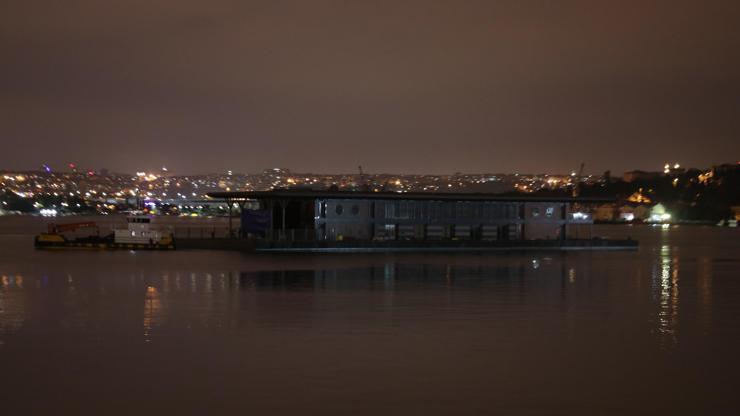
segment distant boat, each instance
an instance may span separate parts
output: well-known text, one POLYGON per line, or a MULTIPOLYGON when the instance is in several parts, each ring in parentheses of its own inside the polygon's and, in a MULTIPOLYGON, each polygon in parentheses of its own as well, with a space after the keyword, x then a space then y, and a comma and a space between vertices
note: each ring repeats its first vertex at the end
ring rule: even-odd
POLYGON ((172 234, 151 227, 151 218, 144 215, 132 215, 127 218, 127 229, 114 229, 112 234, 104 236, 99 236, 99 228, 95 222, 86 222, 66 224, 49 224, 48 231, 35 237, 35 248, 71 248, 104 249, 141 249, 170 250, 175 249, 175 243, 172 234), (96 230, 95 234, 82 237, 68 237, 64 234, 85 228, 91 228, 96 230))
POLYGON ((720 226, 726 226, 732 228, 736 228, 738 224, 738 223, 737 219, 735 219, 723 220, 725 219, 721 220, 715 225, 720 226))

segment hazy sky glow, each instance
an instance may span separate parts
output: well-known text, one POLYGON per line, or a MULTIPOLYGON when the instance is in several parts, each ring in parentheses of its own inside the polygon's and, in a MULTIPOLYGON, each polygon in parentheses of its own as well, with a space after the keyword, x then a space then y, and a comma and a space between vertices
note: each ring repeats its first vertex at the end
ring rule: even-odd
POLYGON ((131 172, 166 165, 176 172, 238 171, 255 172, 267 167, 287 167, 297 171, 354 172, 359 163, 369 172, 435 173, 472 172, 568 172, 584 161, 588 172, 659 169, 666 160, 699 167, 740 159, 740 1, 723 1, 523 1, 317 1, 70 0, 58 1, 5 0, 0 7, 0 169, 33 169, 46 162, 59 169, 72 161, 81 166, 131 172))

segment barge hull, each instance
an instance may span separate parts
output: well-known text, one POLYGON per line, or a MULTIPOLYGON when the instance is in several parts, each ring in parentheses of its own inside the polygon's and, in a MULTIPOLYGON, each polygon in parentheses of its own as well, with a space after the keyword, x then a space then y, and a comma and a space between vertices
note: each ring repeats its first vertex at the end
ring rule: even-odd
POLYGON ((256 242, 255 252, 276 253, 372 253, 395 252, 480 252, 503 251, 598 251, 635 250, 639 247, 636 240, 588 239, 571 239, 569 240, 510 240, 488 241, 369 241, 297 242, 256 242))
POLYGON ((603 239, 593 240, 533 240, 481 241, 349 241, 273 241, 238 239, 184 239, 178 241, 178 249, 232 250, 236 251, 262 253, 409 253, 417 253, 432 252, 436 253, 451 252, 494 252, 517 251, 626 251, 638 249, 638 242, 634 240, 607 240, 603 239))
POLYGON ((306 247, 272 248, 255 248, 255 252, 260 253, 445 253, 468 252, 496 252, 519 251, 629 251, 636 250, 636 247, 626 246, 592 247, 546 247, 524 246, 507 246, 505 247, 306 247))

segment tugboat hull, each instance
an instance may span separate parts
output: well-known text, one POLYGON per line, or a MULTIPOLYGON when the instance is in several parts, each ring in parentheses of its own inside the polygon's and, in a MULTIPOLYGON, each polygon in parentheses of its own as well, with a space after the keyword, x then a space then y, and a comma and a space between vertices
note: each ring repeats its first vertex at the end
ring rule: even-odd
POLYGON ((64 236, 57 234, 41 234, 35 238, 34 244, 37 249, 86 249, 97 250, 104 249, 147 250, 174 250, 175 246, 174 241, 170 239, 166 242, 152 243, 128 243, 116 242, 110 237, 90 237, 71 240, 65 239, 64 236))

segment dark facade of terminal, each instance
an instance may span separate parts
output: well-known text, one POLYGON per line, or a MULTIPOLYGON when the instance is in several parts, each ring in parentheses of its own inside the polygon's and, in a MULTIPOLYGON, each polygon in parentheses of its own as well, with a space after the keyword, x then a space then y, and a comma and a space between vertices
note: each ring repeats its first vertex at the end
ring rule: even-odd
POLYGON ((591 215, 577 210, 581 203, 604 202, 587 199, 519 196, 513 197, 482 194, 360 192, 334 191, 307 191, 278 190, 262 192, 213 192, 208 197, 225 200, 232 207, 241 207, 241 223, 239 234, 245 237, 254 237, 272 241, 288 240, 335 241, 402 241, 467 240, 484 241, 507 240, 564 240, 574 238, 590 238, 591 215))

